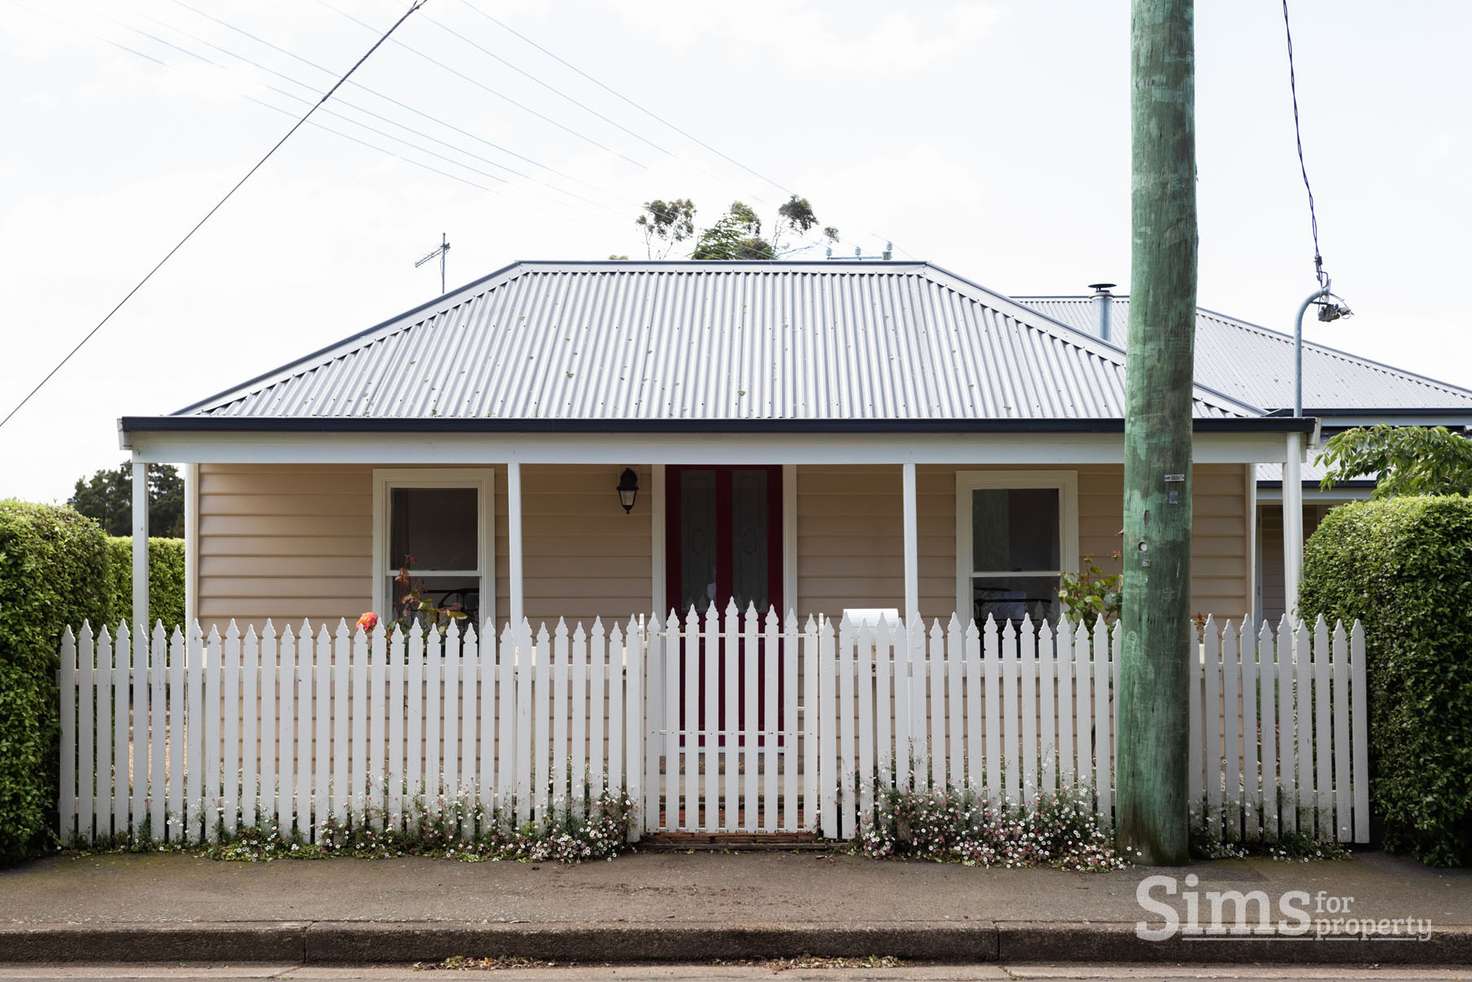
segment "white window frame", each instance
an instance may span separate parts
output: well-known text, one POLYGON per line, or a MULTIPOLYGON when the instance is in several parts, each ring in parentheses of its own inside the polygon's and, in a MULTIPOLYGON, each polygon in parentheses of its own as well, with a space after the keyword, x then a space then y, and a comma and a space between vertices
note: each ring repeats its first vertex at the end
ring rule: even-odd
MULTIPOLYGON (((486 622, 496 625, 494 531, 494 470, 487 468, 382 468, 373 470, 373 609, 386 617, 390 614, 385 579, 398 571, 388 554, 390 541, 390 491, 401 488, 474 488, 478 493, 478 555, 480 559, 480 623, 476 625, 478 634, 486 622)), ((473 571, 434 571, 435 575, 475 575, 473 571)))
POLYGON ((1078 478, 1076 470, 989 470, 985 471, 957 471, 956 476, 956 611, 969 619, 973 613, 972 585, 975 575, 974 566, 972 492, 979 490, 1056 490, 1059 495, 1059 570, 1037 570, 1009 571, 998 575, 1021 576, 1048 576, 1077 573, 1079 562, 1078 509, 1078 478))

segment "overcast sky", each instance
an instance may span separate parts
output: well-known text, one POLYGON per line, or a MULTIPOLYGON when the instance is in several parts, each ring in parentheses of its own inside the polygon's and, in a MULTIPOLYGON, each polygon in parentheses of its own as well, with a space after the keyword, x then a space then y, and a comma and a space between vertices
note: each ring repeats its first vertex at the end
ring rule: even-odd
MULTIPOLYGON (((0 495, 64 501, 76 476, 118 463, 117 416, 165 413, 438 295, 438 270, 412 266, 448 232, 452 286, 517 260, 644 255, 632 218, 649 197, 691 196, 707 222, 737 198, 769 215, 793 188, 844 234, 840 251, 878 252, 891 239, 898 257, 930 260, 1003 293, 1077 293, 1098 279, 1129 283, 1128 2, 935 0, 926 3, 660 0, 432 0, 395 35, 440 65, 391 42, 361 69, 340 95, 318 127, 306 126, 0 435, 0 495), (748 169, 737 167, 559 63, 483 15, 487 13, 748 169)), ((0 26, 0 333, 0 413, 11 406, 287 128, 308 97, 332 77, 262 40, 337 74, 374 39, 350 14, 382 30, 408 3, 394 0, 188 0, 217 23, 174 0, 5 0, 0 26)), ((1472 124, 1466 106, 1472 11, 1463 3, 1293 0, 1300 101, 1326 263, 1357 317, 1335 325, 1310 324, 1310 338, 1465 386, 1472 386, 1472 348, 1463 296, 1472 219, 1472 124)), ((1294 150, 1280 5, 1275 0, 1197 4, 1201 305, 1283 330, 1313 283, 1308 218, 1294 150)))

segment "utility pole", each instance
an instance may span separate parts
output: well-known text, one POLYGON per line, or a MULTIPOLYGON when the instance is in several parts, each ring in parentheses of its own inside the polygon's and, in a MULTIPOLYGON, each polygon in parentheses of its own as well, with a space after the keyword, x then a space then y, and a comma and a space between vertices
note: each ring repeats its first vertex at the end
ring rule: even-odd
POLYGON ((441 296, 446 292, 446 259, 450 246, 445 233, 442 232, 442 242, 437 248, 415 262, 415 268, 419 268, 428 262, 438 257, 441 277, 441 296))
POLYGON ((1123 595, 1117 770, 1117 840, 1146 864, 1182 864, 1188 861, 1188 659, 1194 656, 1189 606, 1192 505, 1192 391, 1197 269, 1193 0, 1132 0, 1132 273, 1125 411, 1123 595))

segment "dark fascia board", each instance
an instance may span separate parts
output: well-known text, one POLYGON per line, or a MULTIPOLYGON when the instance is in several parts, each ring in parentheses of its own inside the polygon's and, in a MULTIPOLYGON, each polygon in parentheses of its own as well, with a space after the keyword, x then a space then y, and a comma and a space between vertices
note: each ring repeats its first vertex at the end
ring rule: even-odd
MULTIPOLYGON (((1472 417, 1472 406, 1446 407, 1413 407, 1398 406, 1394 407, 1307 407, 1303 410, 1306 416, 1322 417, 1427 416, 1472 417)), ((1290 408, 1272 410, 1268 415, 1275 418, 1291 417, 1294 410, 1290 408)))
MULTIPOLYGON (((118 423, 124 433, 162 432, 433 433, 807 433, 819 434, 874 433, 1123 433, 1123 419, 938 419, 928 420, 718 419, 714 420, 493 418, 439 417, 419 418, 169 416, 123 416, 118 423)), ((1312 433, 1316 422, 1313 418, 1277 417, 1207 418, 1193 420, 1194 433, 1291 432, 1312 433)))
MULTIPOLYGON (((1353 480, 1335 481, 1335 488, 1362 489, 1373 489, 1377 484, 1376 480, 1358 479, 1353 480)), ((1256 485, 1261 489, 1280 489, 1284 483, 1280 480, 1259 480, 1256 485)), ((1317 478, 1301 481, 1303 488, 1316 490, 1320 488, 1320 482, 1317 478)))

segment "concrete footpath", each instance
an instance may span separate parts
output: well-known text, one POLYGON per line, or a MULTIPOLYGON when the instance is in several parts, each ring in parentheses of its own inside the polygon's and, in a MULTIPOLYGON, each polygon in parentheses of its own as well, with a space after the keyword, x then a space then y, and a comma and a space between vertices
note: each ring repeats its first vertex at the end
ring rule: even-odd
MULTIPOLYGON (((227 863, 177 855, 56 857, 0 873, 0 962, 270 962, 294 964, 355 964, 435 961, 454 956, 500 956, 585 963, 667 962, 886 955, 926 962, 1139 962, 1472 965, 1472 871, 1435 871, 1396 857, 1364 853, 1349 861, 1306 864, 1254 860, 1218 862, 1168 870, 1136 869, 1105 874, 1075 874, 1045 869, 989 870, 910 862, 878 862, 845 855, 796 853, 649 853, 575 867, 414 859, 227 863), (1136 923, 1165 927, 1164 909, 1145 910, 1137 900, 1137 886, 1152 873, 1176 877, 1175 897, 1157 885, 1153 897, 1188 921, 1193 901, 1201 924, 1210 924, 1211 900, 1226 891, 1267 896, 1276 925, 1285 894, 1308 894, 1307 915, 1316 922, 1305 936, 1282 930, 1253 937, 1137 938, 1136 923), (1410 918, 1426 939, 1358 934, 1365 921, 1384 932, 1388 922, 1410 918), (1347 915, 1357 922, 1324 939, 1314 935, 1347 915)), ((1227 895, 1226 921, 1235 919, 1236 900, 1227 895)))

